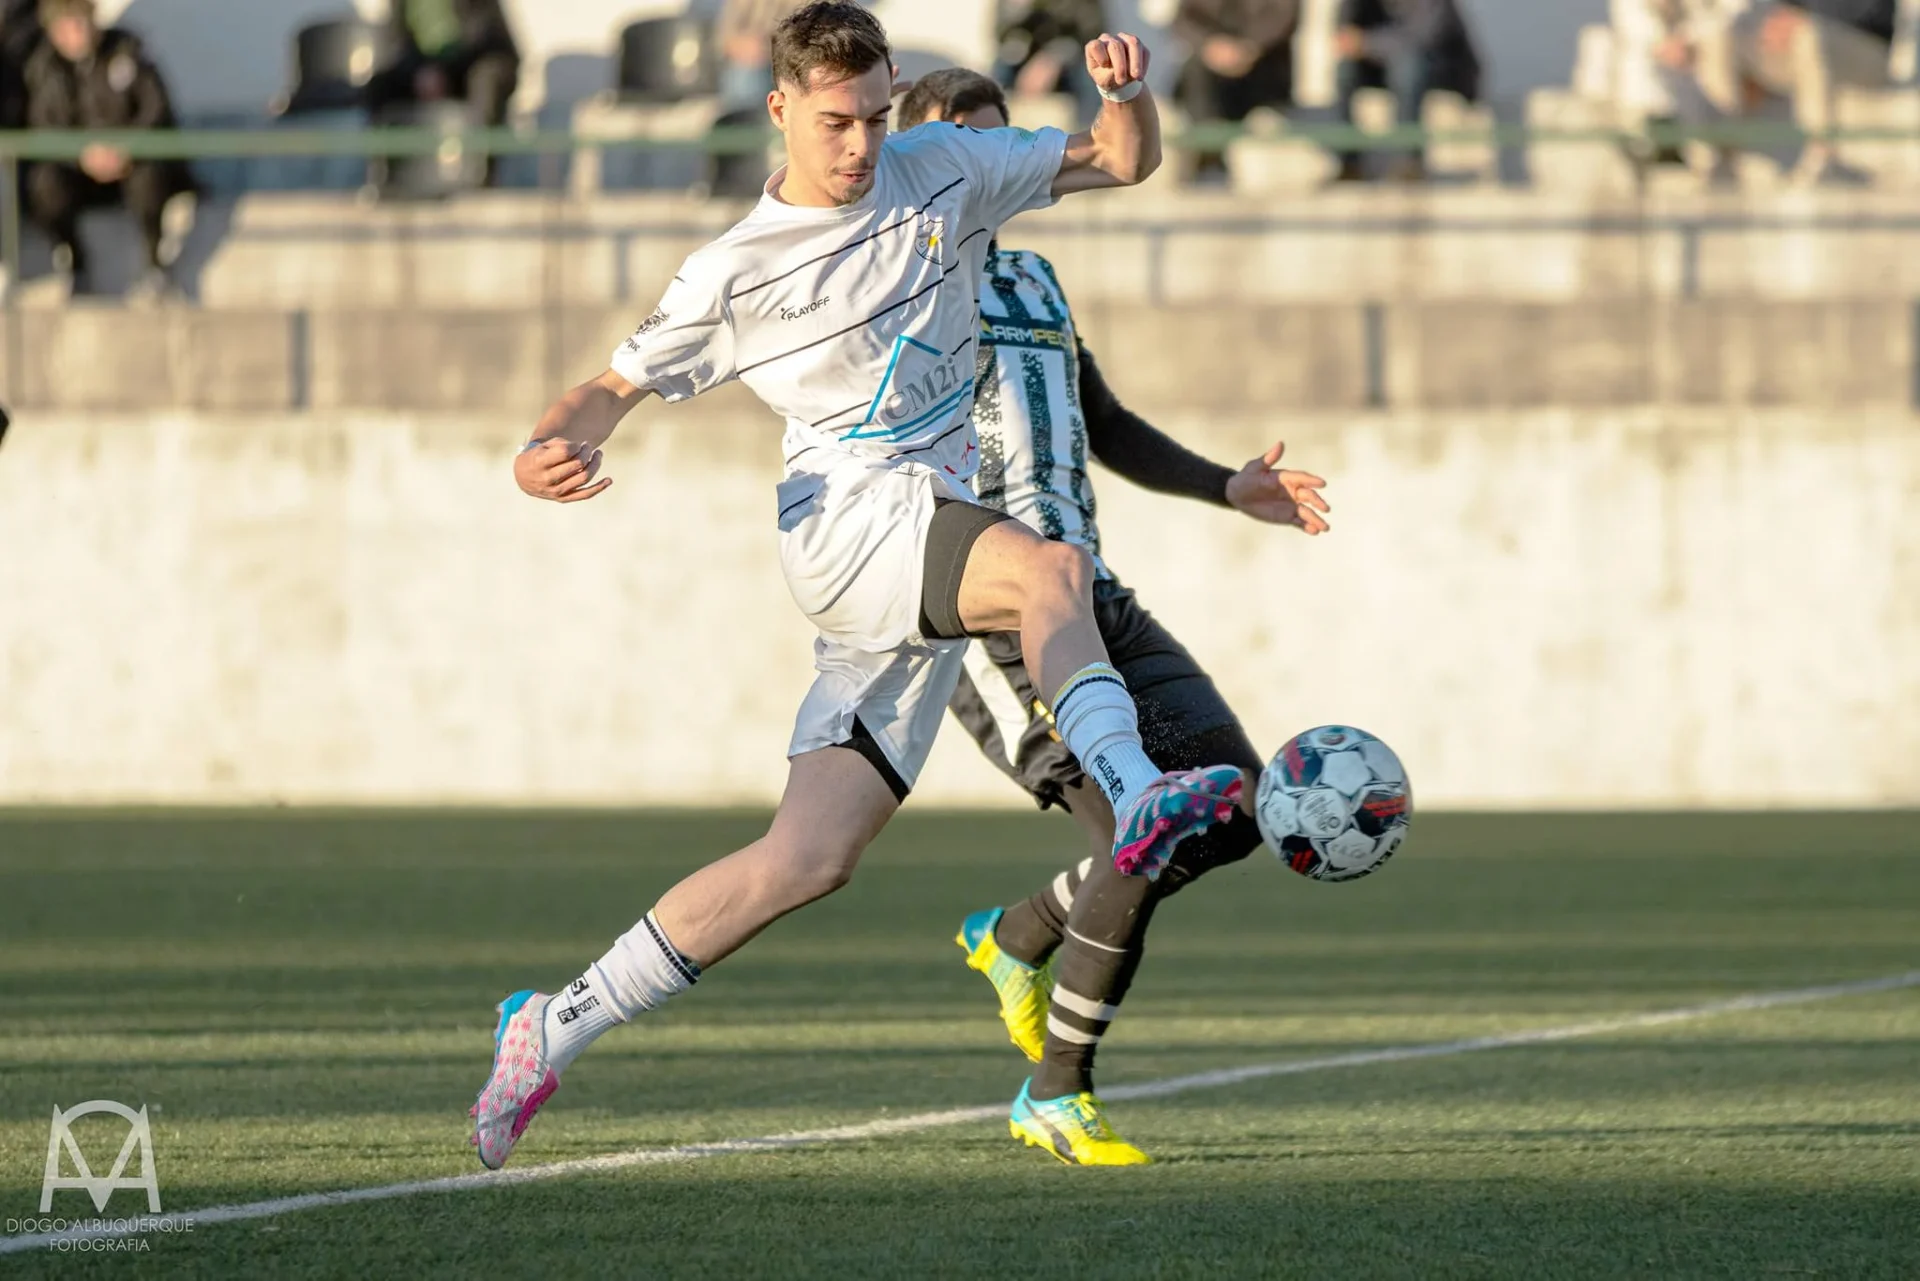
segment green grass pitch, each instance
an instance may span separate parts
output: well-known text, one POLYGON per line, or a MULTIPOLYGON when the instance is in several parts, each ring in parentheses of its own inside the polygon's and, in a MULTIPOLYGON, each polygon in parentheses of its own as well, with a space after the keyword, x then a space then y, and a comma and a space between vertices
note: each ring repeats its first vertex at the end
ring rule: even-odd
MULTIPOLYGON (((1294 1075, 1113 1106, 1116 1124, 1158 1158, 1145 1170, 1072 1170, 1010 1141, 1002 1122, 971 1123, 868 1141, 645 1166, 205 1226, 128 1254, 0 1254, 0 1277, 903 1277, 1912 1278, 1920 1275, 1920 989, 1904 989, 1528 1047, 1294 1075)), ((489 1061, 492 1004, 513 987, 563 983, 627 927, 672 877, 758 833, 757 815, 329 814, 0 814, 0 1220, 36 1214, 52 1108, 101 1097, 149 1107, 167 1211, 468 1173, 465 1111, 489 1061)), ((1408 849, 1378 876, 1350 885, 1307 884, 1263 854, 1200 883, 1162 910, 1142 976, 1102 1054, 1103 1083, 1116 1086, 1206 1070, 1525 1029, 1920 969, 1920 843, 1913 814, 1659 817, 1419 817, 1408 849)), ((965 911, 1028 893, 1080 851, 1065 820, 907 813, 888 831, 848 890, 779 924, 664 1014, 612 1033, 582 1060, 515 1156, 518 1164, 782 1132, 1011 1099, 1025 1073, 950 937, 965 911)), ((54 1213, 92 1214, 84 1193, 61 1192, 54 1213)))

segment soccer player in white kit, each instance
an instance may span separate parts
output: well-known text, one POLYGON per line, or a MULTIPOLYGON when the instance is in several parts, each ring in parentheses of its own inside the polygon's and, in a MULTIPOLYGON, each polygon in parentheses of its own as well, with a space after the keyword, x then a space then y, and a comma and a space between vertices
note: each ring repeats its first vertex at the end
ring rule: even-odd
POLYGON ((499 1168, 575 1057, 601 1033, 673 998, 778 917, 839 888, 915 782, 958 680, 967 635, 1019 632, 1032 676, 1048 692, 1060 735, 1117 813, 1114 864, 1128 874, 1157 875, 1180 840, 1234 815, 1244 793, 1242 769, 1226 765, 1163 775, 1146 757, 1126 683, 1110 664, 1093 615, 1091 557, 977 504, 968 485, 980 452, 971 420, 978 339, 975 287, 993 234, 1007 218, 1073 192, 1138 183, 1159 164, 1158 115, 1143 82, 1148 55, 1135 37, 1104 35, 1087 46, 1087 68, 1106 101, 1090 132, 976 131, 943 122, 887 137, 893 75, 885 32, 859 4, 818 0, 785 19, 772 38, 770 116, 786 138, 789 159, 746 219, 689 258, 653 313, 614 355, 609 371, 560 397, 514 463, 517 482, 530 495, 570 503, 604 493, 600 449, 623 416, 648 395, 682 401, 737 377, 785 420, 785 472, 776 501, 783 572, 796 602, 817 627, 816 680, 797 716, 786 790, 767 836, 683 879, 560 994, 518 991, 500 1005, 493 1067, 473 1109, 473 1143, 487 1167, 499 1168))

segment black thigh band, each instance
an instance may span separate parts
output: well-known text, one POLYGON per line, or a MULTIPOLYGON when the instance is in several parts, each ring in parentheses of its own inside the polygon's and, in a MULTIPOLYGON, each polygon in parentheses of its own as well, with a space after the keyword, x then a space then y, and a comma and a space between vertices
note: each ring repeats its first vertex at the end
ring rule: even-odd
POLYGON ((849 740, 838 745, 858 754, 869 762, 894 794, 896 801, 904 803, 910 793, 910 787, 887 757, 864 723, 856 716, 849 740))
POLYGON ((926 542, 920 625, 922 634, 929 639, 958 639, 967 636, 959 608, 959 596, 965 569, 974 544, 987 529, 1010 518, 1006 513, 955 499, 938 499, 930 523, 926 542))

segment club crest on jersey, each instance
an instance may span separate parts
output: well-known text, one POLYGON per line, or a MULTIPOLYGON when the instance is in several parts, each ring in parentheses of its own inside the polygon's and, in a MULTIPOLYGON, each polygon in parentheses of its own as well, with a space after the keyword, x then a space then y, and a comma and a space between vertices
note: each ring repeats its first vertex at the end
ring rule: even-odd
POLYGON ((916 232, 914 248, 921 257, 936 266, 943 266, 943 247, 945 242, 946 222, 944 216, 923 214, 916 232))

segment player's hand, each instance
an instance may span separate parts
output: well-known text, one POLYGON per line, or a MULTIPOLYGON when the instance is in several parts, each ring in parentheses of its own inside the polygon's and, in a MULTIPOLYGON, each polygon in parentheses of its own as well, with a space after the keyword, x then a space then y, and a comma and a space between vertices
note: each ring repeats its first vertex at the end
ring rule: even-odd
POLYGON ((1226 495, 1230 506, 1250 517, 1267 523, 1293 525, 1311 536, 1325 532, 1331 527, 1322 515, 1331 509, 1319 492, 1327 483, 1321 478, 1306 472, 1279 469, 1278 464, 1285 451, 1285 442, 1278 442, 1263 455, 1250 461, 1227 482, 1226 495))
POLYGON ((533 497, 564 503, 582 501, 603 492, 611 483, 611 477, 594 482, 604 455, 599 449, 588 450, 563 439, 553 438, 518 455, 514 463, 515 479, 522 491, 533 497))
POLYGON ((1124 34, 1119 35, 1103 34, 1086 45, 1086 64, 1088 72, 1100 90, 1113 91, 1145 78, 1149 61, 1147 49, 1136 36, 1124 34))

